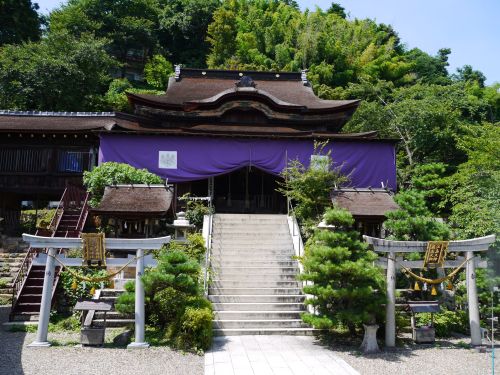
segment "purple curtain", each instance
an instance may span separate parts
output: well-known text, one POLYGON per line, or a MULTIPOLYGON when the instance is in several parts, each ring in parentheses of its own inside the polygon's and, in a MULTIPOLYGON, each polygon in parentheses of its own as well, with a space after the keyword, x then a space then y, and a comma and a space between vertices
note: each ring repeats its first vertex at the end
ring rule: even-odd
MULTIPOLYGON (((229 138, 146 135, 112 134, 101 134, 100 141, 99 163, 111 161, 127 163, 137 168, 145 168, 173 183, 198 180, 231 172, 245 166, 252 166, 277 176, 286 166, 286 160, 299 159, 305 166, 309 165, 313 147, 313 140, 259 139, 247 139, 229 138), (165 168, 165 164, 160 165, 159 156, 162 151, 175 154, 176 167, 165 168)), ((396 172, 394 143, 379 141, 349 141, 331 140, 324 150, 330 150, 335 165, 340 166, 343 173, 350 175, 350 185, 356 187, 381 187, 382 182, 389 188, 396 189, 396 172)))

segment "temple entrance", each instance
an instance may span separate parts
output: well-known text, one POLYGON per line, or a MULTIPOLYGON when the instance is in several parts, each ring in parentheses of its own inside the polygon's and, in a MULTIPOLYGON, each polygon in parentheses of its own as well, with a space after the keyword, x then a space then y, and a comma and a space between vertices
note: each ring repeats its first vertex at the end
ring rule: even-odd
POLYGON ((278 182, 281 178, 267 173, 255 167, 245 167, 230 173, 214 177, 213 191, 215 210, 219 213, 286 213, 286 198, 280 193, 275 190, 278 188, 278 182))

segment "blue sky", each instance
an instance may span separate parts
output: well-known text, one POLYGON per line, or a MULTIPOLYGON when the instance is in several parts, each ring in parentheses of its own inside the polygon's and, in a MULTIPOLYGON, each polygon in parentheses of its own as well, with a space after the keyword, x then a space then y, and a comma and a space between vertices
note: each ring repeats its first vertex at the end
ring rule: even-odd
MULTIPOLYGON (((452 52, 449 59, 450 65, 449 70, 452 74, 456 68, 468 64, 481 71, 487 76, 487 84, 500 81, 500 0, 335 0, 343 6, 352 18, 371 18, 382 23, 391 24, 399 34, 402 41, 410 48, 417 47, 434 56, 439 49, 444 47, 451 48, 452 52)), ((302 9, 308 8, 314 10, 316 5, 326 10, 331 5, 332 0, 297 0, 302 9)), ((58 0, 35 0, 39 5, 42 12, 47 13, 64 1, 58 0)))

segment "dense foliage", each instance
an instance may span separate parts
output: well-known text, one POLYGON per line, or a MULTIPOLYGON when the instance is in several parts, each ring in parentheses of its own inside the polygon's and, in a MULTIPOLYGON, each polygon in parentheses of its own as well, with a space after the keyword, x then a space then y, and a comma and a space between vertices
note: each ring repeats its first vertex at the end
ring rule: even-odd
POLYGON ((144 169, 137 169, 125 163, 107 162, 101 164, 92 170, 84 172, 83 179, 84 184, 91 196, 89 203, 92 207, 96 207, 99 203, 104 193, 105 186, 119 184, 159 184, 163 182, 160 177, 144 169))
POLYGON ((95 39, 92 35, 83 35, 77 39, 67 34, 52 34, 38 43, 32 42, 20 45, 7 45, 0 48, 0 108, 4 109, 65 111, 92 110, 103 106, 103 95, 106 91, 111 79, 109 72, 117 63, 108 55, 105 48, 107 41, 95 39))
POLYGON ((4 44, 17 43, 25 41, 36 41, 40 39, 41 33, 41 25, 44 18, 36 12, 39 8, 38 3, 34 3, 30 0, 2 0, 0 3, 0 46, 4 44))
POLYGON ((389 238, 408 241, 415 240, 419 240, 423 241, 430 240, 445 240, 449 238, 450 233, 447 225, 436 220, 426 206, 424 195, 418 191, 414 190, 408 190, 401 192, 395 196, 395 200, 398 204, 400 209, 396 211, 385 213, 388 219, 384 224, 388 232, 389 238))
MULTIPOLYGON (((147 322, 156 332, 156 336, 161 335, 169 343, 181 349, 205 350, 210 347, 212 339, 212 323, 213 315, 210 302, 203 297, 200 285, 200 266, 197 260, 192 258, 180 249, 174 247, 162 250, 158 255, 158 266, 147 271, 142 278, 145 289, 147 322)), ((129 283, 126 287, 127 291, 120 296, 115 305, 117 310, 126 313, 134 312, 134 283, 129 283)))

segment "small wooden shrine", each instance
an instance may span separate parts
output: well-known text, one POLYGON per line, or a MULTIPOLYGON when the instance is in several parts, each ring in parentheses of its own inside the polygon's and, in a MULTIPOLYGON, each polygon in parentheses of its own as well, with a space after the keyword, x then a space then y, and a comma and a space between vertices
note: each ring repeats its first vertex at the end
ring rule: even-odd
POLYGON ((171 185, 117 185, 106 187, 103 197, 98 207, 90 210, 94 217, 94 221, 97 227, 105 228, 108 237, 123 238, 149 238, 154 236, 161 232, 163 227, 162 222, 172 215, 173 189, 171 185))

